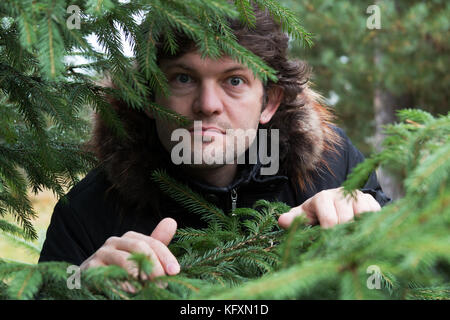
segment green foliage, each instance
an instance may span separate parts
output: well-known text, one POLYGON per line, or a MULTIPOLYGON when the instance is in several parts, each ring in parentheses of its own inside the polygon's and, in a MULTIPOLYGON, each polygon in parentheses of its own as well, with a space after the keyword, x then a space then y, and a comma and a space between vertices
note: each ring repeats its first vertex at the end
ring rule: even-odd
MULTIPOLYGON (((450 238, 448 231, 450 226, 449 141, 450 116, 435 118, 426 112, 415 110, 402 110, 399 114, 404 123, 389 126, 384 151, 358 165, 344 185, 345 190, 350 193, 367 178, 366 172, 380 165, 395 168, 402 164, 409 176, 405 181, 406 197, 384 207, 380 212, 366 213, 357 217, 355 221, 328 229, 304 224, 306 219, 298 216, 287 231, 280 230, 276 222, 279 215, 290 209, 286 204, 278 202, 257 201, 253 208, 238 208, 228 214, 214 208, 207 218, 208 227, 198 230, 191 228, 179 229, 170 247, 180 262, 182 272, 176 276, 166 276, 150 280, 141 276, 134 278, 121 268, 113 266, 92 268, 82 272, 81 290, 69 290, 65 285, 67 277, 64 270, 67 264, 47 263, 28 265, 12 262, 0 263, 0 295, 10 298, 117 299, 354 299, 450 299, 450 255, 450 238), (136 289, 132 294, 120 285, 126 281, 136 289), (379 282, 379 289, 369 289, 369 285, 379 282)), ((161 189, 185 206, 189 213, 204 215, 210 205, 186 186, 179 184, 162 171, 155 171, 153 178, 161 184, 161 189)), ((151 263, 145 255, 135 253, 130 258, 136 265, 139 274, 151 274, 151 263)))
MULTIPOLYGON (((68 289, 68 263, 49 262, 36 265, 0 260, 0 297, 7 299, 297 299, 309 298, 374 299, 449 299, 449 227, 450 221, 449 156, 450 116, 433 117, 427 113, 415 110, 405 110, 398 114, 404 123, 388 127, 384 151, 358 166, 344 186, 348 192, 358 187, 377 166, 384 166, 403 176, 407 196, 375 213, 366 213, 352 222, 329 229, 306 225, 301 218, 296 219, 288 231, 279 230, 277 217, 290 209, 285 204, 260 200, 251 208, 240 208, 226 213, 206 202, 201 196, 170 178, 162 171, 156 171, 153 176, 167 194, 183 205, 192 214, 200 214, 209 226, 204 229, 180 228, 171 247, 181 264, 181 274, 145 280, 152 267, 147 257, 136 253, 130 257, 139 272, 136 279, 117 266, 92 268, 81 272, 80 289, 68 289), (370 290, 367 286, 369 265, 379 267, 380 290, 370 290), (125 284, 135 288, 130 293, 125 284)), ((165 48, 171 52, 178 47, 173 40, 173 28, 183 31, 199 43, 203 55, 216 56, 221 51, 246 64, 261 80, 274 79, 274 72, 259 59, 236 43, 226 23, 229 17, 238 17, 252 26, 248 1, 180 1, 131 1, 127 3, 116 1, 7 1, 0 2, 0 211, 0 218, 11 213, 19 226, 0 219, 0 233, 25 244, 36 237, 31 221, 35 215, 26 194, 27 186, 37 191, 47 188, 62 196, 65 188, 77 182, 78 174, 87 172, 96 160, 79 147, 87 138, 90 126, 78 115, 89 105, 119 133, 124 133, 116 114, 110 110, 107 95, 122 99, 134 108, 150 108, 159 116, 183 123, 186 119, 155 104, 148 105, 150 90, 167 94, 167 80, 156 64, 155 42, 165 33, 165 48), (80 30, 66 27, 66 6, 77 4, 83 12, 80 30), (132 45, 134 58, 126 57, 120 39, 120 29, 124 31, 127 42, 132 45), (97 52, 85 38, 93 32, 105 53, 97 52), (97 79, 107 74, 117 88, 106 88, 99 85, 97 79), (65 58, 79 55, 88 61, 81 64, 68 63, 65 58), (144 19, 139 23, 132 17, 144 13, 144 19), (135 68, 136 60, 142 68, 135 68)), ((294 39, 310 41, 292 12, 271 0, 257 0, 258 5, 266 6, 294 39)), ((322 9, 330 6, 338 10, 354 7, 345 2, 322 1, 322 9)), ((413 8, 418 17, 426 17, 428 6, 415 4, 413 8)), ((442 45, 436 31, 428 30, 436 46, 442 45)), ((441 29, 440 11, 432 12, 437 19, 436 30, 441 29)), ((325 50, 320 56, 328 59, 336 54, 325 50)), ((401 79, 413 79, 407 85, 418 85, 412 77, 403 75, 401 79)), ((351 61, 357 64, 365 59, 355 56, 351 61)), ((447 10, 443 2, 435 1, 447 10)))
POLYGON ((190 228, 178 229, 175 236, 177 241, 170 247, 175 254, 181 256, 179 260, 183 275, 190 277, 205 279, 211 282, 237 284, 248 279, 257 277, 266 272, 271 271, 278 260, 276 255, 272 252, 282 232, 278 228, 274 229, 277 224, 276 217, 290 208, 283 203, 270 203, 264 200, 257 201, 253 208, 237 208, 232 213, 226 214, 220 209, 210 204, 188 187, 179 183, 168 176, 162 171, 155 171, 153 175, 155 181, 159 182, 162 190, 182 205, 193 214, 197 214, 208 223, 208 228, 200 230, 190 228))
POLYGON ((13 278, 8 287, 8 294, 11 298, 18 299, 31 299, 40 288, 42 284, 42 276, 36 268, 28 268, 22 270, 15 273, 13 278))
MULTIPOLYGON (((173 52, 179 45, 173 41, 173 29, 181 30, 198 44, 204 56, 218 57, 223 52, 249 66, 254 73, 264 81, 268 79, 276 80, 275 71, 270 68, 258 57, 238 44, 228 25, 228 19, 241 17, 235 5, 226 0, 190 1, 137 0, 126 3, 116 0, 100 1, 6 0, 0 2, 0 222, 0 230, 4 230, 3 216, 10 214, 25 233, 27 239, 36 239, 37 235, 31 222, 37 215, 32 209, 27 192, 30 188, 35 193, 50 188, 59 198, 96 164, 94 156, 83 149, 82 145, 88 138, 91 128, 88 120, 90 110, 95 111, 120 137, 126 135, 118 116, 110 107, 110 98, 120 99, 133 108, 150 109, 159 117, 185 125, 189 122, 185 117, 149 101, 150 92, 158 92, 168 95, 167 79, 156 64, 156 41, 166 34, 164 47, 173 52), (121 31, 125 36, 125 41, 132 47, 133 57, 126 56, 121 37, 121 31), (116 86, 112 88, 101 85, 99 79, 107 78, 116 86), (93 43, 88 40, 93 35, 103 51, 97 51, 93 43), (67 13, 68 6, 77 6, 79 14, 75 11, 67 13), (79 26, 69 24, 79 18, 79 26)), ((293 14, 282 17, 288 10, 269 0, 257 1, 260 6, 268 5, 285 28, 296 38, 308 41, 308 37, 293 14)), ((252 19, 253 12, 248 12, 243 19, 252 19)), ((249 0, 241 0, 240 5, 248 6, 249 0)))
POLYGON ((374 135, 375 124, 374 95, 377 87, 392 93, 396 99, 392 107, 397 109, 412 108, 424 109, 434 115, 445 114, 448 109, 450 79, 447 67, 450 63, 450 48, 448 42, 450 2, 445 0, 426 1, 418 0, 403 1, 399 0, 362 0, 354 1, 308 0, 296 1, 284 0, 280 2, 287 6, 296 13, 305 28, 313 33, 314 47, 306 50, 292 43, 291 56, 307 61, 313 69, 313 81, 318 90, 333 101, 339 124, 345 130, 359 150, 367 155, 373 151, 373 145, 369 137, 374 135), (366 8, 375 4, 379 6, 381 29, 368 29, 366 22, 373 13, 368 13, 366 8), (381 55, 379 63, 374 63, 376 51, 381 55))

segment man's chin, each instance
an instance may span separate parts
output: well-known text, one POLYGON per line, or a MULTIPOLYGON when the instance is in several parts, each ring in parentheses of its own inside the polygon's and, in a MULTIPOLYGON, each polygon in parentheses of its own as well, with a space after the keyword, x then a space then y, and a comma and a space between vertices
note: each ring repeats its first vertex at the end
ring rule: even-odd
POLYGON ((202 154, 198 153, 191 153, 191 163, 187 164, 193 168, 216 168, 221 167, 227 164, 235 163, 235 159, 234 154, 230 160, 224 154, 220 148, 213 148, 211 149, 205 149, 202 154))

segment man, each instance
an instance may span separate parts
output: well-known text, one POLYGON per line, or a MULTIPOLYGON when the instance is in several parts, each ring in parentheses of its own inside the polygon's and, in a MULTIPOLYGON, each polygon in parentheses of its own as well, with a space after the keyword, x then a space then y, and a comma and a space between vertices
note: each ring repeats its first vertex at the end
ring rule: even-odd
POLYGON ((344 199, 339 188, 351 169, 364 158, 340 129, 332 125, 330 114, 320 103, 320 97, 307 86, 309 74, 305 63, 287 60, 288 38, 265 12, 256 11, 256 29, 250 31, 235 20, 231 25, 240 44, 259 56, 278 73, 278 83, 269 82, 265 85, 245 66, 224 55, 218 60, 202 59, 194 44, 181 34, 177 35, 180 51, 172 56, 159 47, 158 64, 168 78, 171 94, 167 97, 156 94, 150 98, 156 103, 166 107, 192 120, 201 121, 200 129, 190 126, 188 145, 193 149, 183 150, 183 156, 201 157, 200 163, 175 164, 173 151, 179 142, 170 140, 177 125, 162 120, 152 113, 133 110, 120 101, 111 102, 122 120, 129 136, 125 139, 116 137, 101 119, 97 117, 92 145, 100 161, 99 165, 68 193, 67 202, 59 201, 55 208, 39 261, 63 260, 79 265, 84 269, 96 266, 115 264, 124 267, 133 275, 136 271, 128 259, 130 252, 141 252, 147 254, 155 264, 150 278, 165 275, 174 275, 180 272, 180 266, 168 246, 178 227, 204 227, 201 218, 189 213, 162 193, 150 177, 153 170, 163 168, 175 179, 186 184, 208 200, 228 213, 235 207, 251 207, 256 200, 282 201, 293 207, 290 211, 280 216, 278 221, 281 228, 288 228, 294 218, 299 215, 306 215, 311 223, 327 228, 353 220, 353 216, 369 211, 377 211, 389 200, 383 193, 373 172, 364 188, 358 191, 355 199, 344 199), (239 163, 223 160, 250 159, 254 137, 246 141, 244 155, 235 149, 230 157, 220 156, 233 147, 236 129, 251 130, 262 129, 279 130, 275 146, 279 148, 279 169, 276 174, 262 175, 263 165, 258 157, 256 163, 239 163), (223 161, 212 162, 213 156, 223 161))

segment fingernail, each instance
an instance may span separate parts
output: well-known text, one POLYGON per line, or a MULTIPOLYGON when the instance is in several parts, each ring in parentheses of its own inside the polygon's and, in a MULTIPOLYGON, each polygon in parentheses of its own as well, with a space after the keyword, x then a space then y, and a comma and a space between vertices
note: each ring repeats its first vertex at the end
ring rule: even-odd
POLYGON ((167 269, 168 273, 174 275, 178 273, 179 273, 180 269, 180 266, 179 265, 174 263, 170 263, 169 265, 168 263, 167 269))

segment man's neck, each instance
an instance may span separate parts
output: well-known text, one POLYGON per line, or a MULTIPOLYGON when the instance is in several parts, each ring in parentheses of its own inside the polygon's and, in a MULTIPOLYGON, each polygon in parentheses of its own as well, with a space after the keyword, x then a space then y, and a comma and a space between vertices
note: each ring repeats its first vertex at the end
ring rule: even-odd
POLYGON ((233 163, 234 164, 226 164, 222 166, 214 168, 207 168, 183 167, 183 171, 188 175, 194 178, 197 178, 210 185, 218 187, 225 187, 229 185, 234 179, 236 175, 237 171, 237 164, 233 163))

